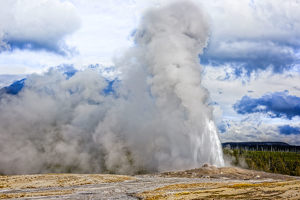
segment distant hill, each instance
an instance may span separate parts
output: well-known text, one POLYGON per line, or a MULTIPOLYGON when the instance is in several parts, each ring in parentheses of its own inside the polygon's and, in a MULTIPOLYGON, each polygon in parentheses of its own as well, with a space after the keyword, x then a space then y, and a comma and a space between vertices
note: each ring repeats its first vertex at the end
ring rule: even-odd
POLYGON ((282 142, 225 142, 227 143, 222 143, 222 146, 223 148, 238 149, 253 150, 258 151, 283 151, 296 152, 300 152, 300 146, 289 145, 289 144, 282 142))

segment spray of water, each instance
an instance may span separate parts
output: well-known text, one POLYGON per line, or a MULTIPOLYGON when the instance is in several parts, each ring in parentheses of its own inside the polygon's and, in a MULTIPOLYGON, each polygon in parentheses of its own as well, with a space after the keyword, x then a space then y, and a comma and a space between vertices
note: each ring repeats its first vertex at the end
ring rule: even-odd
POLYGON ((103 92, 107 86, 107 81, 98 72, 98 68, 91 68, 78 72, 73 76, 68 78, 57 69, 52 69, 42 75, 32 75, 27 78, 25 88, 16 96, 8 95, 2 98, 0 104, 0 173, 6 174, 19 173, 64 172, 98 173, 109 172, 126 174, 192 168, 208 163, 220 166, 224 165, 220 143, 212 115, 212 111, 208 104, 208 92, 201 84, 201 69, 198 58, 207 42, 209 28, 205 18, 200 9, 191 3, 185 2, 173 4, 163 8, 150 10, 146 12, 140 25, 135 33, 135 45, 115 61, 115 66, 121 73, 119 80, 114 82, 113 87, 114 92, 109 94, 103 92))

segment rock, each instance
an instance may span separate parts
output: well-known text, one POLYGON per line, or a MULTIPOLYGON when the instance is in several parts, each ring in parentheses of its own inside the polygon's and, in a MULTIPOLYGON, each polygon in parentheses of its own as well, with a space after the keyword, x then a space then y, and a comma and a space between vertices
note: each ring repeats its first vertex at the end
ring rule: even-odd
POLYGON ((210 165, 206 163, 205 164, 204 163, 202 167, 209 167, 210 165))

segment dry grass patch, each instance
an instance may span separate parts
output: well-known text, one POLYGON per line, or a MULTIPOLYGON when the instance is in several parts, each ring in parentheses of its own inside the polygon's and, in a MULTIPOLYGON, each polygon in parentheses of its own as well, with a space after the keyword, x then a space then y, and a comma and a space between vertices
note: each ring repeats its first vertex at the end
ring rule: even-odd
POLYGON ((300 181, 286 181, 284 182, 271 182, 253 183, 249 183, 241 182, 232 184, 228 183, 205 183, 183 184, 177 184, 165 186, 151 191, 146 191, 135 195, 139 198, 149 200, 181 199, 188 199, 186 200, 195 199, 262 199, 300 199, 300 181))
POLYGON ((52 191, 36 192, 28 192, 10 193, 6 193, 0 194, 0 199, 18 198, 27 198, 34 197, 49 196, 64 195, 71 194, 75 191, 73 190, 50 190, 52 191))
POLYGON ((129 176, 115 175, 110 175, 88 174, 43 174, 39 175, 28 175, 6 176, 0 176, 0 189, 14 189, 37 188, 60 187, 92 184, 109 183, 126 181, 127 180, 133 180, 134 178, 129 176))

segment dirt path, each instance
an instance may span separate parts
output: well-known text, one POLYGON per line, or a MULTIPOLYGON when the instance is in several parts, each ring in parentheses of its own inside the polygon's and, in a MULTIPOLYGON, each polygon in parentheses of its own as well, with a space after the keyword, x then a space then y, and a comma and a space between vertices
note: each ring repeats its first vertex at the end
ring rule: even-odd
POLYGON ((300 180, 296 178, 292 177, 240 169, 236 168, 225 168, 203 167, 204 168, 175 172, 171 172, 154 175, 132 176, 108 175, 67 174, 26 175, 14 176, 0 176, 0 198, 5 199, 103 199, 262 199, 278 199, 282 198, 293 199, 300 199, 300 180))

